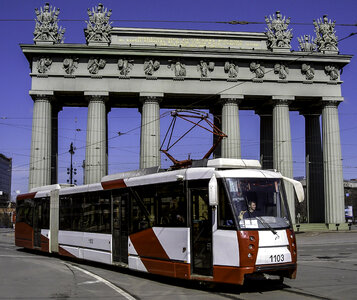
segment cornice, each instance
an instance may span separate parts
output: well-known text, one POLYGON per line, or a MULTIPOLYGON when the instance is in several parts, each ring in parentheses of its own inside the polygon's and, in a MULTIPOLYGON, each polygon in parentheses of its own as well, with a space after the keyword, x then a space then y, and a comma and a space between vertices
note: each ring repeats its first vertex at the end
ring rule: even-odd
POLYGON ((33 56, 42 55, 63 55, 63 56, 78 55, 126 56, 124 55, 137 56, 147 56, 160 57, 164 56, 187 57, 201 57, 223 59, 248 60, 271 61, 284 61, 296 63, 304 62, 325 63, 335 63, 343 66, 349 63, 353 56, 351 55, 338 55, 326 54, 315 52, 308 54, 305 52, 294 52, 282 53, 272 52, 268 50, 248 50, 213 48, 173 47, 136 46, 120 46, 116 45, 104 46, 89 46, 85 44, 63 44, 47 45, 19 44, 22 50, 29 61, 33 56))

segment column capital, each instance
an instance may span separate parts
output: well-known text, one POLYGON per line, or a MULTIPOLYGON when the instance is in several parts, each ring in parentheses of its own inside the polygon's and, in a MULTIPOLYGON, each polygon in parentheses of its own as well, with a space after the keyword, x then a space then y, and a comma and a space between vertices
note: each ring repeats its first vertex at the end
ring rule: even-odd
POLYGON ((31 90, 30 89, 29 94, 33 100, 33 101, 40 100, 47 100, 51 102, 52 101, 55 99, 53 91, 45 91, 35 90, 31 90))
POLYGON ((222 104, 240 104, 243 99, 244 99, 244 95, 238 94, 223 94, 219 96, 221 97, 220 98, 219 102, 222 104))
POLYGON ((323 102, 324 101, 335 101, 342 102, 344 101, 344 97, 340 96, 325 96, 321 98, 323 102))
POLYGON ((146 92, 144 93, 140 93, 140 102, 145 103, 150 102, 155 103, 159 103, 163 100, 164 94, 165 93, 156 93, 146 92))
POLYGON ((330 106, 337 106, 342 102, 344 101, 344 97, 340 97, 336 96, 336 97, 331 96, 333 97, 327 96, 329 97, 322 97, 322 105, 323 107, 330 106))
POLYGON ((294 96, 280 95, 276 95, 278 96, 272 96, 272 100, 277 106, 278 104, 285 105, 289 105, 293 100, 294 102, 295 98, 294 96))
POLYGON ((109 99, 109 92, 101 91, 88 91, 83 93, 85 98, 88 102, 93 101, 100 101, 107 102, 109 99))

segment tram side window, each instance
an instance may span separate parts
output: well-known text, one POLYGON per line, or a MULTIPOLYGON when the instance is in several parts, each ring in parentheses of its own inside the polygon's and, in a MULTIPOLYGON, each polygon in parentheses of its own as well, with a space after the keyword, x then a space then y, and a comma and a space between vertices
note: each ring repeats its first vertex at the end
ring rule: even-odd
POLYGON ((86 199, 82 203, 83 214, 83 218, 82 231, 89 232, 97 232, 98 230, 98 216, 100 212, 98 200, 98 192, 93 192, 95 193, 88 193, 86 199))
POLYGON ((59 229, 63 230, 82 231, 83 214, 82 211, 82 202, 84 198, 84 194, 83 193, 79 194, 66 195, 60 196, 60 209, 59 216, 60 220, 59 229))
POLYGON ((154 202, 155 196, 155 185, 149 186, 137 187, 131 191, 132 193, 131 223, 132 226, 131 231, 133 232, 137 232, 154 226, 156 218, 155 201, 154 202))
POLYGON ((86 195, 83 193, 77 193, 79 194, 75 194, 71 195, 72 201, 72 221, 71 230, 76 231, 83 231, 83 225, 82 227, 83 219, 83 215, 82 204, 86 195))
POLYGON ((230 229, 235 228, 234 220, 230 203, 228 198, 224 187, 222 182, 219 182, 219 205, 218 216, 219 220, 218 221, 218 228, 221 229, 230 229))
POLYGON ((60 198, 59 221, 59 229, 62 230, 72 230, 72 200, 71 195, 61 195, 60 198))
POLYGON ((33 204, 33 199, 23 199, 25 200, 17 201, 16 218, 16 223, 23 222, 31 226, 33 226, 33 211, 34 213, 33 204))
POLYGON ((42 207, 43 205, 42 216, 42 228, 45 229, 49 229, 50 219, 50 201, 49 197, 47 198, 43 198, 42 207))
POLYGON ((103 191, 101 192, 93 192, 87 194, 86 201, 82 203, 83 215, 83 222, 82 231, 90 232, 103 233, 111 233, 110 214, 111 205, 110 202, 110 192, 103 191))
POLYGON ((159 185, 157 186, 158 220, 158 226, 169 227, 187 227, 187 203, 185 194, 184 189, 181 183, 167 183, 169 184, 159 185))
POLYGON ((101 216, 101 225, 100 232, 105 233, 111 233, 111 196, 110 192, 106 191, 102 191, 101 193, 100 191, 100 196, 101 216))

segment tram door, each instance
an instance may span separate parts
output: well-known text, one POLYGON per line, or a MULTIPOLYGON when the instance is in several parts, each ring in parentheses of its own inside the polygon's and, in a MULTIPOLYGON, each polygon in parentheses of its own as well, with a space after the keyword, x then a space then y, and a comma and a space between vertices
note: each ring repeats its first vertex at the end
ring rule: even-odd
POLYGON ((113 230, 112 243, 113 261, 116 262, 128 263, 128 227, 129 222, 128 218, 129 214, 129 196, 127 193, 123 194, 117 194, 116 190, 113 194, 113 210, 112 208, 113 216, 112 218, 113 222, 113 230))
POLYGON ((192 273, 195 274, 208 276, 212 276, 213 272, 212 267, 213 267, 212 256, 212 211, 208 201, 208 189, 191 189, 191 200, 192 206, 191 210, 192 226, 191 230, 192 234, 192 273))
POLYGON ((33 221, 34 241, 34 247, 39 248, 41 247, 41 237, 42 217, 42 209, 43 209, 41 201, 37 201, 35 198, 35 200, 33 203, 33 221))

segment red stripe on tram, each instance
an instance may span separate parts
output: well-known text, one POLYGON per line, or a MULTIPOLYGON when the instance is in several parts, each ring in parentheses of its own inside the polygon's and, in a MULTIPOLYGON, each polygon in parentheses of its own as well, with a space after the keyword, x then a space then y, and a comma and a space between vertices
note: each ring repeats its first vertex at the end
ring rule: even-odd
POLYGON ((152 258, 169 260, 169 257, 163 248, 157 237, 151 228, 131 235, 130 236, 131 241, 139 257, 152 258))
POLYGON ((31 199, 35 198, 36 192, 32 193, 29 193, 18 195, 16 199, 18 200, 31 199))
POLYGON ((124 181, 124 179, 117 179, 119 180, 114 180, 103 182, 101 182, 101 184, 104 190, 106 190, 118 188, 123 188, 127 187, 124 181))

